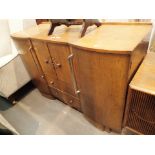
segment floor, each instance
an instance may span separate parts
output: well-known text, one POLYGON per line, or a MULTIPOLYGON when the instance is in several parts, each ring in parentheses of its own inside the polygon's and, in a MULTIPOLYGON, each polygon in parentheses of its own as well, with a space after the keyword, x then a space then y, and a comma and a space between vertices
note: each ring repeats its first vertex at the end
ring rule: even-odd
POLYGON ((37 89, 35 89, 31 91, 15 105, 14 106, 4 100, 4 99, 0 100, 0 112, 9 123, 17 130, 19 134, 26 135, 49 135, 47 134, 56 135, 108 135, 112 135, 117 134, 112 132, 108 133, 99 129, 95 127, 79 112, 61 102, 57 100, 51 100, 44 97, 43 97, 37 89))
POLYGON ((18 135, 19 134, 13 126, 0 114, 0 129, 9 129, 13 134, 18 135))

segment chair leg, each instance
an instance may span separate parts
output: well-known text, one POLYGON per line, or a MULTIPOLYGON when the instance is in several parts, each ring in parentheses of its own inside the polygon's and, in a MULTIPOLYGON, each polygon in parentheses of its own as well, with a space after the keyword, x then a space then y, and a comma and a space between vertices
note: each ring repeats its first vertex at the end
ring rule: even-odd
POLYGON ((82 33, 81 32, 81 37, 83 37, 84 36, 86 31, 88 27, 89 26, 85 23, 84 22, 82 33))
POLYGON ((100 23, 95 23, 96 26, 99 27, 103 24, 100 23))
POLYGON ((51 36, 56 26, 60 26, 57 24, 52 24, 50 29, 48 33, 48 37, 50 34, 51 36))

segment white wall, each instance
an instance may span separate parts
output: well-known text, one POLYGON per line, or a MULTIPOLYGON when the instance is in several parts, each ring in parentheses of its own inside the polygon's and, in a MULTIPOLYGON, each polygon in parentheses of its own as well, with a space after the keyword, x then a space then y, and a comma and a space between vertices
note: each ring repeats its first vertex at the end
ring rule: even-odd
MULTIPOLYGON (((28 28, 33 26, 36 25, 36 21, 33 19, 23 19, 21 20, 17 19, 19 20, 15 19, 10 19, 12 20, 8 20, 10 29, 10 34, 20 31, 21 31, 28 28)), ((17 50, 12 40, 11 41, 12 54, 17 54, 17 50)))
POLYGON ((12 53, 11 41, 10 36, 10 30, 8 20, 0 20, 0 57, 7 55, 12 53))
POLYGON ((23 30, 32 26, 36 25, 36 23, 34 19, 23 19, 25 20, 21 19, 12 19, 8 20, 0 20, 0 57, 5 56, 9 54, 17 55, 17 51, 13 42, 10 37, 10 34, 16 32, 23 30))
POLYGON ((152 20, 153 26, 153 27, 150 40, 149 47, 149 48, 151 52, 155 52, 155 20, 152 20))

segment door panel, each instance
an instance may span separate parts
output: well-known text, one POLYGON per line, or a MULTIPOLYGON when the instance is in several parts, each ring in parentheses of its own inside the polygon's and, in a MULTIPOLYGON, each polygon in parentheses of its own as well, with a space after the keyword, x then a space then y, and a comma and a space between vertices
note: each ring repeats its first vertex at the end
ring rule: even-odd
POLYGON ((40 91, 45 94, 50 94, 50 91, 47 85, 47 83, 44 77, 43 72, 42 72, 40 67, 34 54, 34 52, 32 48, 30 40, 26 39, 14 39, 15 44, 18 49, 22 59, 31 77, 33 82, 40 91))
POLYGON ((42 42, 44 41, 32 40, 32 43, 34 47, 34 49, 36 53, 38 59, 42 68, 46 78, 49 86, 52 85, 52 86, 56 84, 55 82, 57 78, 53 64, 48 50, 46 43, 42 42))
POLYGON ((78 88, 80 91, 80 98, 82 110, 88 117, 102 125, 110 128, 116 131, 120 132, 121 130, 122 119, 124 110, 125 99, 126 95, 127 80, 128 72, 129 56, 118 55, 114 54, 101 54, 96 52, 92 52, 81 50, 73 47, 74 61, 78 61, 78 65, 74 64, 76 67, 76 74, 75 72, 77 83, 78 88))
POLYGON ((55 68, 58 80, 59 89, 63 91, 65 91, 72 94, 73 95, 75 95, 74 88, 73 90, 73 85, 72 83, 70 70, 68 62, 68 56, 70 55, 70 51, 68 46, 67 45, 57 44, 48 43, 48 46, 55 68))

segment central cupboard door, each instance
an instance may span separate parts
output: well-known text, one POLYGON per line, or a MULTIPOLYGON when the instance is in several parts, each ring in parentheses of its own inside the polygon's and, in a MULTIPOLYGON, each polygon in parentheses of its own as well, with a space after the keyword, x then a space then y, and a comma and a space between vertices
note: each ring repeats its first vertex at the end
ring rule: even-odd
POLYGON ((77 87, 80 92, 79 94, 80 98, 81 106, 83 113, 89 118, 108 128, 112 129, 118 132, 121 132, 124 108, 126 93, 128 71, 129 57, 128 55, 115 54, 105 53, 100 53, 93 51, 82 50, 75 47, 73 47, 73 58, 72 62, 73 62, 76 69, 75 73, 75 77, 77 82, 77 87), (75 64, 75 59, 78 62, 77 67, 75 64))
POLYGON ((32 43, 38 59, 39 59, 40 64, 42 68, 46 78, 49 86, 52 86, 56 84, 57 77, 55 71, 51 57, 49 51, 45 42, 37 40, 33 40, 32 38, 32 43))
POLYGON ((52 56, 52 60, 54 65, 58 80, 57 83, 58 81, 58 86, 60 90, 64 91, 72 95, 76 96, 74 91, 72 82, 70 68, 68 62, 68 56, 70 55, 70 51, 68 45, 62 44, 60 44, 48 43, 48 47, 51 55, 52 56))

